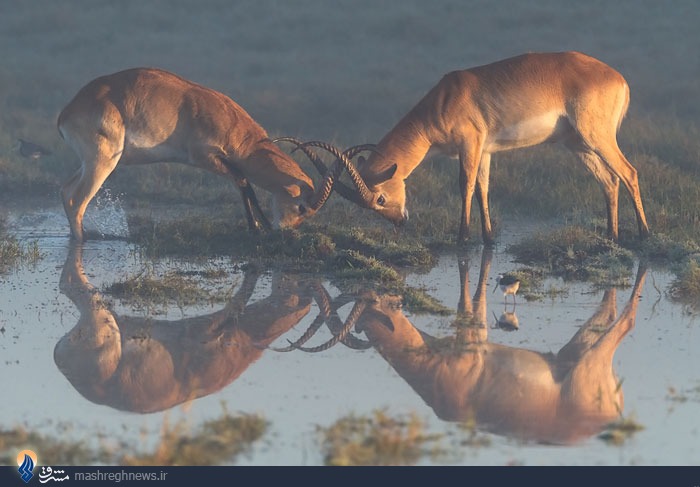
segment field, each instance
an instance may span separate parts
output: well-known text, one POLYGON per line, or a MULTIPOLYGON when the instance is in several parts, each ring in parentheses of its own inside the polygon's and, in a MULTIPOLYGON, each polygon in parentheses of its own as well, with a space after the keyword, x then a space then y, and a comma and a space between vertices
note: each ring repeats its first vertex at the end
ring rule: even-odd
MULTIPOLYGON (((459 2, 437 2, 428 9, 419 2, 334 2, 333 7, 312 0, 270 6, 265 2, 152 2, 138 6, 98 2, 41 2, 1 8, 0 31, 4 55, 0 81, 0 199, 36 194, 57 199, 57 188, 78 166, 76 157, 59 137, 55 127, 56 116, 83 84, 100 75, 135 66, 158 66, 229 94, 273 135, 290 135, 305 139, 323 139, 341 146, 377 141, 447 71, 483 64, 527 51, 581 50, 610 64, 626 76, 632 92, 631 106, 619 137, 623 151, 638 169, 650 225, 654 232, 697 241, 700 235, 699 139, 700 93, 696 55, 690 41, 700 16, 693 2, 676 2, 672 10, 653 2, 582 2, 574 6, 545 1, 528 4, 473 2, 464 10, 459 2), (54 154, 37 162, 22 159, 15 149, 18 136, 42 144, 54 154)), ((494 156, 491 199, 496 221, 508 215, 568 218, 589 225, 604 216, 604 204, 595 180, 562 148, 542 147, 494 156)), ((148 168, 119 168, 106 183, 131 206, 147 201, 195 203, 240 215, 239 196, 229 183, 198 171, 164 165, 148 168)), ((409 178, 409 205, 415 223, 404 232, 410 236, 453 236, 459 204, 456 163, 435 157, 409 178)), ((363 221, 384 224, 367 213, 335 203, 328 207, 343 210, 344 219, 359 214, 363 221)), ((623 231, 631 229, 633 220, 628 198, 621 196, 623 231)), ((317 221, 335 220, 338 215, 324 209, 317 221)))
MULTIPOLYGON (((46 457, 57 463, 150 463, 346 464, 368 456, 390 464, 657 464, 696 463, 698 379, 693 367, 700 287, 700 66, 696 43, 700 9, 695 1, 505 1, 410 0, 186 1, 37 0, 0 4, 0 348, 8 357, 0 371, 13 381, 29 350, 39 357, 22 391, 32 395, 29 382, 57 383, 65 394, 55 415, 38 401, 26 413, 17 399, 4 405, 0 436, 0 455, 29 440, 48 443, 46 457), (448 71, 481 65, 526 52, 578 50, 606 62, 624 75, 631 89, 631 105, 618 135, 619 146, 637 170, 651 237, 640 242, 630 196, 621 188, 619 245, 607 241, 605 199, 593 176, 562 146, 539 146, 493 156, 489 199, 496 232, 495 257, 481 243, 478 211, 472 210, 472 240, 466 248, 456 244, 460 206, 458 162, 439 155, 425 160, 407 180, 410 221, 401 229, 335 195, 315 217, 295 230, 250 235, 238 191, 230 182, 200 170, 174 164, 116 168, 91 206, 90 224, 119 239, 90 242, 81 257, 74 257, 58 192, 80 164, 55 127, 58 114, 82 86, 98 76, 137 66, 160 67, 225 93, 248 111, 271 135, 330 142, 340 147, 377 142, 448 71), (253 309, 262 289, 275 295, 276 272, 295 285, 301 270, 331 291, 356 297, 365 292, 401 294, 407 317, 449 346, 464 331, 464 284, 494 285, 489 275, 519 267, 522 284, 518 306, 522 328, 516 333, 488 332, 508 347, 558 351, 582 325, 600 318, 600 309, 636 299, 630 291, 635 266, 641 276, 650 265, 640 308, 640 323, 614 360, 629 397, 621 425, 637 412, 648 431, 629 434, 640 440, 610 455, 610 442, 595 435, 581 446, 548 450, 485 432, 472 419, 451 431, 379 358, 345 350, 314 360, 303 354, 267 354, 234 388, 229 382, 179 408, 142 416, 113 411, 87 395, 52 355, 87 319, 88 314, 64 288, 62 269, 73 265, 89 293, 100 293, 111 313, 130 327, 156 317, 163 329, 197 330, 208 319, 219 320, 215 306, 240 306, 230 295, 244 274, 259 272, 253 309), (224 457, 208 459, 203 445, 212 429, 239 423, 220 402, 244 411, 253 443, 269 428, 283 441, 257 449, 242 461, 226 449, 224 457), (341 443, 349 426, 407 455, 399 459, 341 443), (338 406, 346 391, 336 375, 306 388, 320 361, 334 375, 360 370, 347 380, 357 393, 338 406), (19 138, 43 145, 50 153, 34 160, 19 154, 19 138), (324 421, 322 446, 306 457, 307 438, 317 421, 324 421), (91 429, 109 415, 106 425, 86 447, 79 431, 91 429), (446 443, 467 456, 458 460, 433 457, 446 443), (140 441, 141 460, 119 449, 140 441), (298 407, 292 415, 276 405, 289 402, 298 407), (255 379, 277 385, 262 393, 255 379), (67 443, 55 443, 55 430, 65 433, 67 443), (178 434, 199 427, 186 443, 178 434), (116 430, 117 447, 103 444, 116 430)), ((495 311, 504 303, 489 287, 483 310, 487 299, 495 311)), ((295 290, 282 298, 286 306, 304 301, 295 290)), ((264 211, 270 212, 270 195, 257 189, 264 211)), ((224 427, 218 441, 229 444, 235 436, 224 427)), ((299 321, 293 333, 301 334, 310 320, 299 321)), ((293 155, 313 175, 309 162, 293 155)))

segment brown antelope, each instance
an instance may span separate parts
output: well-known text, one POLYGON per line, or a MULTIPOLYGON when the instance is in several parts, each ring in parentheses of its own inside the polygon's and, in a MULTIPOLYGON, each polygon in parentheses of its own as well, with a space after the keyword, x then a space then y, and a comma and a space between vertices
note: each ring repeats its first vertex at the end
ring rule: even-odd
POLYGON ((479 428, 493 433, 523 440, 557 444, 571 444, 597 434, 623 414, 623 391, 613 369, 613 357, 622 340, 635 324, 637 306, 645 277, 645 269, 640 267, 629 301, 620 315, 616 317, 616 292, 614 288, 605 291, 601 304, 594 314, 556 354, 539 352, 487 342, 488 328, 485 324, 485 286, 480 282, 475 298, 476 306, 470 300, 464 309, 473 320, 469 326, 461 325, 455 337, 437 339, 417 329, 396 304, 396 296, 370 296, 365 310, 357 321, 358 329, 364 331, 372 344, 397 372, 443 420, 460 422, 473 420, 479 428))
POLYGON ((577 52, 526 54, 479 67, 448 73, 384 137, 366 161, 359 159, 358 173, 353 176, 359 195, 356 202, 379 213, 398 226, 408 219, 405 181, 431 150, 459 158, 462 202, 459 241, 468 239, 472 197, 475 192, 481 211, 482 236, 485 243, 493 243, 493 233, 489 216, 488 193, 491 154, 548 142, 562 142, 589 169, 603 189, 607 206, 608 234, 611 239, 618 238, 618 206, 619 180, 623 182, 633 201, 640 236, 646 236, 649 232, 642 204, 637 173, 618 147, 616 135, 629 104, 629 87, 622 75, 601 61, 577 52))
POLYGON ((209 314, 173 321, 117 314, 88 279, 83 269, 81 245, 71 245, 61 276, 59 288, 74 304, 80 313, 77 323, 54 347, 54 360, 59 369, 80 394, 92 402, 127 411, 145 413, 164 410, 185 402, 214 393, 234 381, 261 357, 267 347, 301 321, 311 310, 311 290, 301 281, 274 275, 271 295, 249 304, 260 274, 248 270, 237 292, 221 310, 209 314))
POLYGON ((177 162, 192 165, 232 179, 240 189, 250 230, 271 226, 260 210, 251 182, 273 194, 273 227, 293 227, 319 210, 330 194, 333 183, 343 169, 339 162, 327 173, 318 189, 314 189, 313 181, 294 160, 272 142, 263 128, 240 106, 223 94, 159 69, 135 68, 97 78, 81 89, 58 117, 58 128, 61 135, 80 157, 81 167, 62 187, 63 204, 70 224, 72 237, 78 241, 84 240, 83 217, 88 204, 103 183, 119 163, 130 165, 163 162, 177 162), (254 209, 260 214, 260 220, 255 216, 254 209))

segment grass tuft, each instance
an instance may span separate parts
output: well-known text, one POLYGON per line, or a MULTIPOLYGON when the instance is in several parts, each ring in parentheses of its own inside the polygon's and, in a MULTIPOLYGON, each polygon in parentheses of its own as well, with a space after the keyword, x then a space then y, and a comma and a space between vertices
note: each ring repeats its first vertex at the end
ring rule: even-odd
POLYGON ((678 274, 676 278, 671 285, 670 292, 672 299, 688 304, 696 309, 700 309, 700 262, 696 259, 690 259, 687 264, 678 274))
POLYGON ((565 279, 574 280, 590 281, 598 285, 613 285, 622 286, 627 285, 634 262, 634 254, 611 241, 581 227, 566 227, 549 232, 541 232, 508 247, 508 251, 514 254, 519 262, 544 266, 550 272, 565 279))
POLYGON ((414 465, 425 455, 436 455, 439 451, 435 445, 442 435, 427 434, 423 423, 414 413, 405 418, 392 418, 382 411, 375 411, 369 416, 359 416, 352 414, 341 418, 328 428, 316 427, 320 436, 325 465, 334 466, 369 466, 414 465))

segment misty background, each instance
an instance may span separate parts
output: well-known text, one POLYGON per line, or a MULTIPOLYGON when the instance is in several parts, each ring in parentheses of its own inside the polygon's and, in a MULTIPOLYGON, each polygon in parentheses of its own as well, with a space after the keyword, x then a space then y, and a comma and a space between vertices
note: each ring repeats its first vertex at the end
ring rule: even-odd
POLYGON ((597 1, 565 2, 550 0, 516 1, 431 1, 405 0, 197 1, 170 0, 124 1, 38 0, 0 3, 0 150, 6 150, 17 135, 58 149, 61 143, 54 126, 57 115, 79 88, 95 77, 135 66, 152 66, 166 69, 230 95, 271 133, 326 139, 349 144, 377 140, 448 71, 487 63, 529 51, 579 50, 598 58, 619 70, 629 80, 632 96, 630 117, 651 117, 660 114, 694 122, 700 117, 700 35, 700 6, 694 1, 597 1))

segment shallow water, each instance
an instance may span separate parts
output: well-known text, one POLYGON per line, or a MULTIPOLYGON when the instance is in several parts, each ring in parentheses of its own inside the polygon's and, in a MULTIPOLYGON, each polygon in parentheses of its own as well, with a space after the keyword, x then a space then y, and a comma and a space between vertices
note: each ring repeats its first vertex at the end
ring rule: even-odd
MULTIPOLYGON (((21 425, 44 434, 87 441, 102 435, 142 449, 156 444, 164 421, 186 420, 193 427, 221 415, 223 402, 230 413, 261 413, 271 424, 269 432, 238 465, 319 465, 323 462, 316 429, 349 414, 368 415, 380 409, 391 415, 417 414, 432 432, 454 433, 456 421, 475 416, 479 433, 490 440, 488 447, 445 443, 455 454, 448 459, 421 458, 421 464, 506 465, 697 465, 700 460, 700 384, 698 318, 664 296, 672 275, 652 268, 636 271, 639 285, 607 292, 583 283, 545 282, 567 292, 539 301, 525 301, 521 296, 505 310, 503 294, 493 291, 496 275, 519 267, 504 248, 533 229, 509 224, 491 255, 479 248, 457 255, 443 255, 432 271, 407 277, 411 284, 424 286, 446 306, 469 313, 481 327, 453 327, 456 316, 415 315, 395 305, 393 298, 367 295, 353 336, 370 347, 359 351, 340 344, 318 353, 275 351, 302 336, 321 310, 323 291, 340 306, 337 315, 344 321, 355 305, 322 277, 283 275, 271 270, 255 274, 245 273, 234 259, 216 259, 202 265, 170 258, 156 263, 151 271, 159 275, 170 270, 224 268, 227 277, 205 281, 213 289, 231 289, 231 301, 221 304, 137 310, 100 292, 106 284, 140 273, 147 265, 129 243, 113 240, 89 242, 79 251, 69 245, 66 220, 60 208, 9 208, 10 232, 24 242, 37 240, 44 257, 34 266, 25 265, 0 277, 0 376, 8 391, 0 405, 3 429, 21 425), (607 421, 618 416, 613 408, 645 427, 617 447, 597 437, 607 421), (496 317, 514 309, 519 329, 508 332, 495 326, 496 317), (418 345, 428 346, 430 353, 409 353, 418 345), (625 404, 615 395, 621 388, 625 404)), ((304 345, 312 347, 332 338, 325 325, 304 345)), ((127 231, 120 221, 121 208, 111 209, 115 233, 127 231)))

